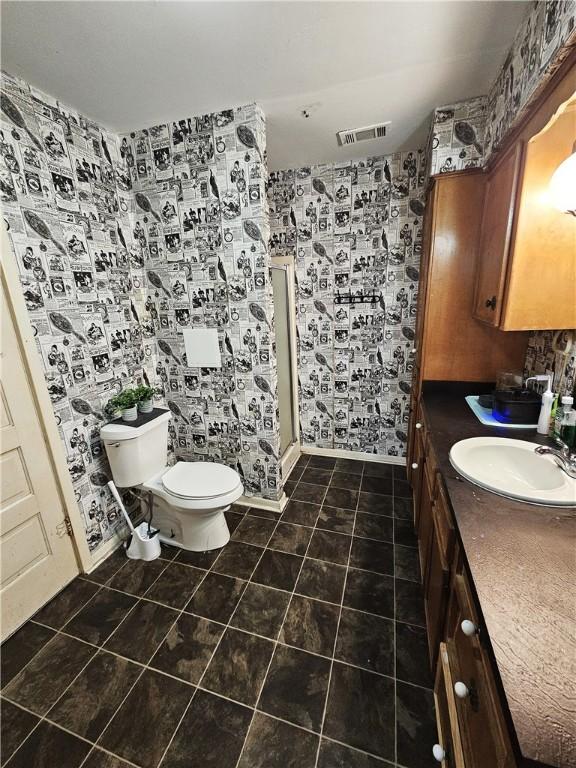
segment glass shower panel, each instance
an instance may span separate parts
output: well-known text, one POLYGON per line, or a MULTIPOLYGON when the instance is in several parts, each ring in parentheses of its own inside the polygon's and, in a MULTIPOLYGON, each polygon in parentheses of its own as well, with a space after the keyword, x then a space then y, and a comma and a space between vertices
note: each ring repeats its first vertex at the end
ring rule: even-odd
POLYGON ((286 268, 280 267, 273 267, 271 271, 272 277, 277 368, 280 423, 280 455, 282 456, 286 450, 296 439, 294 419, 293 386, 291 356, 291 341, 290 316, 288 298, 288 274, 286 268))

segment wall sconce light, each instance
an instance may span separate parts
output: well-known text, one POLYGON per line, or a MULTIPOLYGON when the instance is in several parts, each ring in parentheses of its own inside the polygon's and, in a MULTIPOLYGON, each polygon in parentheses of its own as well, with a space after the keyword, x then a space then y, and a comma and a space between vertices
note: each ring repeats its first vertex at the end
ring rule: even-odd
POLYGON ((549 199, 553 207, 563 212, 568 213, 576 217, 576 141, 573 146, 572 154, 562 162, 554 172, 549 183, 549 199))

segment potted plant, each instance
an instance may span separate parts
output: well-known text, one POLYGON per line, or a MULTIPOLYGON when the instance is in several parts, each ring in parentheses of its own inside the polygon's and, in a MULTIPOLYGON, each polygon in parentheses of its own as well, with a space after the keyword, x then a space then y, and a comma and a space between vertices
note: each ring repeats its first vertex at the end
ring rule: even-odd
POLYGON ((135 389, 126 389, 114 396, 109 402, 109 407, 117 411, 121 411, 121 415, 123 420, 128 422, 137 420, 138 410, 137 408, 138 400, 135 389))
POLYGON ((137 399, 139 411, 143 413, 150 413, 153 409, 153 404, 154 388, 143 385, 138 387, 137 387, 135 391, 137 399))

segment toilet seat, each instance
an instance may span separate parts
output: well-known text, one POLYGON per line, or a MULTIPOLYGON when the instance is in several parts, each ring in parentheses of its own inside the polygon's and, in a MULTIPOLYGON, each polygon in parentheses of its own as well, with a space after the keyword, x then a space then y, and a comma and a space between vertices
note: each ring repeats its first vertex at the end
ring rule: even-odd
POLYGON ((241 480, 236 471, 224 465, 211 462, 178 462, 162 476, 162 485, 169 494, 178 498, 194 500, 213 499, 227 495, 242 488, 241 480))

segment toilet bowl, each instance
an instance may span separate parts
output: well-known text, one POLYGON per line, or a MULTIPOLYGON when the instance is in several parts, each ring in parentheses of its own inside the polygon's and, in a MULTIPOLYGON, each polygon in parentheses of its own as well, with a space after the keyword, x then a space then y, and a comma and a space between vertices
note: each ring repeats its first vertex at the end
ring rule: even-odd
POLYGON ((160 539, 165 543, 193 551, 205 551, 222 547, 229 541, 230 536, 224 513, 243 493, 243 488, 239 475, 227 466, 208 462, 179 462, 170 468, 166 467, 159 475, 142 484, 142 490, 151 492, 153 505, 152 512, 153 525, 160 530, 160 539))
POLYGON ((152 525, 160 531, 160 541, 191 551, 204 551, 223 547, 229 540, 230 536, 224 513, 244 492, 240 476, 231 468, 215 462, 178 462, 172 467, 167 466, 167 442, 170 411, 156 409, 150 414, 140 415, 136 422, 129 423, 114 421, 101 428, 101 438, 106 450, 115 484, 121 488, 138 487, 142 492, 142 512, 148 515, 152 506, 152 525))

